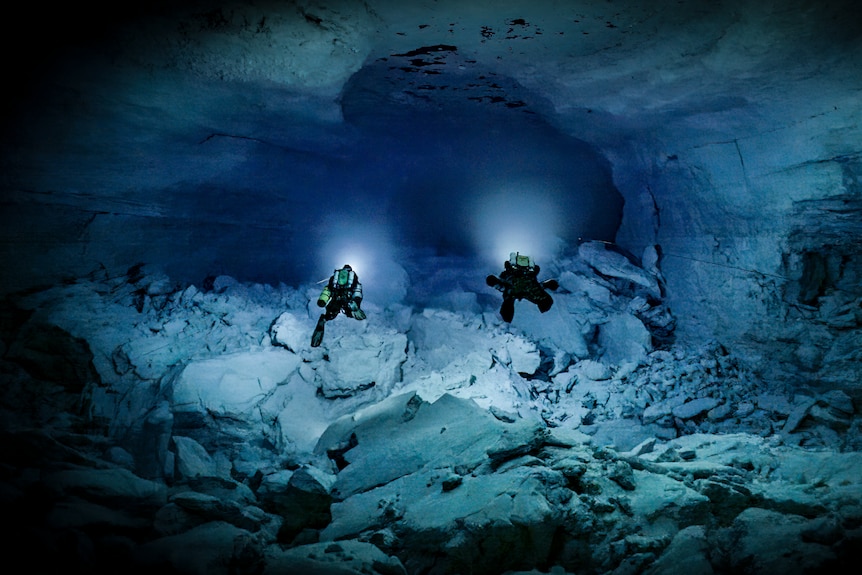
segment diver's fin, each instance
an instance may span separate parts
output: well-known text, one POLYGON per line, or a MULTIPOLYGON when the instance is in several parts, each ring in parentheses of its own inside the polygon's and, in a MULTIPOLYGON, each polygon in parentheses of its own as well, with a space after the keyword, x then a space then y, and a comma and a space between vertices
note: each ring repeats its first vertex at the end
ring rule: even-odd
POLYGON ((511 284, 507 281, 494 275, 488 275, 486 278, 486 283, 488 286, 493 287, 499 291, 503 292, 507 289, 511 289, 511 284))
POLYGON ((322 341, 324 334, 325 319, 323 315, 321 315, 318 321, 315 329, 312 336, 311 341, 311 347, 319 347, 322 341))
POLYGON ((514 313, 514 299, 510 298, 505 298, 501 306, 500 311, 501 316, 504 321, 508 323, 511 323, 514 313))

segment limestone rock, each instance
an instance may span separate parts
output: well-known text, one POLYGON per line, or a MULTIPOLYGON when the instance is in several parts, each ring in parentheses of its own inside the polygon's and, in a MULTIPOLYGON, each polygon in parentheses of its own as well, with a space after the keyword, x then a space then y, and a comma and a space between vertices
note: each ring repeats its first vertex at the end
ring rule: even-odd
POLYGON ((219 357, 193 362, 186 366, 173 385, 173 412, 214 413, 226 416, 241 416, 248 413, 280 383, 286 380, 302 361, 295 354, 278 349, 265 349, 241 353, 229 354, 219 357))
POLYGON ((331 399, 349 397, 368 389, 379 386, 383 390, 390 390, 395 382, 400 380, 401 366, 406 360, 406 335, 395 333, 381 333, 368 331, 360 336, 348 338, 336 338, 328 345, 328 361, 321 362, 315 370, 315 381, 324 397, 331 399))
POLYGON ((179 479, 186 479, 204 476, 213 476, 217 475, 217 470, 216 463, 203 446, 191 438, 179 436, 175 436, 172 438, 176 451, 176 466, 177 472, 176 477, 179 479))
POLYGON ((4 355, 8 361, 13 361, 23 366, 34 378, 58 383, 71 392, 80 392, 87 383, 99 383, 100 378, 93 364, 93 355, 86 340, 75 337, 62 328, 49 324, 29 323, 20 331, 4 355))
POLYGON ((314 326, 311 322, 300 319, 295 313, 289 312, 284 312, 274 320, 269 331, 272 344, 278 346, 282 346, 294 353, 298 353, 302 350, 310 346, 310 339, 314 326))
MULTIPOLYGON (((434 466, 458 466, 475 467, 487 460, 489 449, 503 448, 507 445, 521 446, 534 436, 534 427, 526 423, 504 424, 471 401, 444 395, 432 404, 421 404, 413 417, 390 427, 379 419, 365 419, 349 433, 356 436, 356 444, 343 454, 347 464, 338 475, 333 489, 339 499, 367 490, 407 474, 413 473, 434 462, 434 466)), ((342 429, 342 439, 346 440, 348 429, 342 429)), ((379 416, 390 418, 389 412, 382 412, 379 416)))
POLYGON ((323 542, 304 545, 285 550, 270 549, 267 554, 266 565, 263 575, 275 575, 285 573, 298 573, 342 575, 352 575, 362 573, 373 575, 406 575, 407 573, 398 557, 387 555, 373 544, 352 540, 342 540, 337 542, 323 542))
POLYGON ((794 574, 801 574, 820 567, 835 559, 835 554, 827 547, 819 544, 803 541, 802 534, 808 526, 808 521, 801 516, 784 514, 757 508, 744 510, 734 521, 733 528, 734 534, 730 551, 729 564, 733 570, 744 567, 749 573, 763 574, 779 572, 794 574))
POLYGON ((644 288, 653 297, 658 299, 662 296, 656 277, 646 272, 623 255, 607 248, 606 244, 599 242, 591 241, 582 243, 578 246, 578 254, 592 267, 602 275, 630 281, 644 288))
POLYGON ((262 526, 272 520, 263 510, 256 506, 246 505, 230 500, 223 500, 213 495, 191 491, 183 491, 172 496, 168 504, 156 513, 156 528, 163 535, 175 535, 189 530, 197 526, 216 521, 222 521, 252 532, 258 532, 262 526))
POLYGON ((60 495, 76 494, 105 505, 118 507, 139 505, 160 506, 167 502, 167 490, 163 483, 143 479, 124 469, 68 469, 53 472, 47 475, 44 480, 46 486, 60 495))
POLYGON ((259 492, 261 504, 281 517, 278 535, 279 540, 288 543, 292 542, 304 529, 320 529, 326 526, 331 520, 330 507, 332 500, 330 493, 335 478, 330 474, 311 466, 306 465, 291 473, 284 486, 277 490, 271 482, 266 490, 259 492))
POLYGON ((684 403, 673 408, 671 411, 674 416, 684 420, 695 417, 713 409, 718 406, 719 400, 712 398, 699 398, 684 403))
POLYGON ((690 575, 695 574, 710 575, 715 572, 709 559, 710 551, 710 543, 707 538, 704 526, 697 525, 684 528, 677 532, 667 549, 662 554, 646 573, 650 575, 690 575))
POLYGON ((217 575, 239 573, 252 573, 257 571, 263 566, 263 551, 250 532, 224 522, 214 521, 193 528, 181 534, 169 535, 146 543, 134 549, 134 557, 136 564, 154 569, 167 569, 181 573, 211 573, 217 575))
POLYGON ((611 376, 611 369, 604 363, 589 359, 585 359, 577 363, 574 367, 576 373, 592 380, 600 381, 609 379, 611 376))
POLYGON ((652 350, 651 335, 644 325, 638 318, 626 313, 620 313, 613 315, 599 327, 598 343, 603 348, 602 359, 611 365, 618 365, 627 361, 643 361, 648 353, 652 350))

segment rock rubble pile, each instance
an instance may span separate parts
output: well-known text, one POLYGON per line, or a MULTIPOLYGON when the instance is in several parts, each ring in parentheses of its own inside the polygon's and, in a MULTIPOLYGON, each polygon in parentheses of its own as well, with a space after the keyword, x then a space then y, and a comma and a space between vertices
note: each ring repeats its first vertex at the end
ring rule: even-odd
POLYGON ((468 291, 440 301, 461 302, 448 308, 366 303, 368 322, 334 321, 321 348, 308 346, 317 313, 314 288, 244 284, 223 276, 185 287, 145 265, 112 275, 105 269, 60 285, 8 297, 2 304, 2 491, 13 533, 4 540, 6 556, 25 559, 32 570, 42 572, 62 563, 68 572, 109 573, 121 564, 127 572, 208 573, 580 573, 773 573, 846 572, 858 562, 862 527, 862 467, 857 399, 844 391, 763 380, 718 341, 692 347, 674 339, 672 311, 661 303, 661 274, 603 246, 592 244, 546 268, 561 279, 554 306, 546 315, 522 305, 510 326, 468 291))

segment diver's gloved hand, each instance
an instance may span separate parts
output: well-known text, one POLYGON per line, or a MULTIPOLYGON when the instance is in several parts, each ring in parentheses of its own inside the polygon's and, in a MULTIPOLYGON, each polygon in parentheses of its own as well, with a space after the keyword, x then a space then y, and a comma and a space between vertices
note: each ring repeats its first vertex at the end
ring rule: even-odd
POLYGON ((348 308, 349 308, 351 312, 355 312, 359 310, 359 304, 354 300, 350 300, 348 303, 348 308))
POLYGON ((323 307, 325 307, 326 303, 323 299, 318 299, 317 301, 317 305, 322 308, 323 307))

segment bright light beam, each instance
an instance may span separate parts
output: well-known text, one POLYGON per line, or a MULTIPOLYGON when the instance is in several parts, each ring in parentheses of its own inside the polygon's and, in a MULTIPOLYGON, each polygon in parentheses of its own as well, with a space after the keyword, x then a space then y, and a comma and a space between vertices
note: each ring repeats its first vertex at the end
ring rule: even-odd
POLYGON ((327 280, 335 270, 349 264, 356 273, 363 286, 363 292, 366 300, 383 304, 402 300, 406 292, 407 278, 406 272, 395 260, 396 253, 386 225, 350 218, 342 214, 328 217, 317 233, 322 238, 318 243, 319 248, 316 272, 321 280, 327 280))
POLYGON ((471 206, 473 225, 473 241, 476 253, 483 258, 498 265, 509 258, 510 252, 518 252, 532 257, 537 263, 556 257, 561 250, 562 242, 559 232, 563 227, 566 214, 560 212, 553 198, 559 195, 559 191, 549 187, 547 183, 522 182, 502 185, 495 190, 478 193, 471 206))

